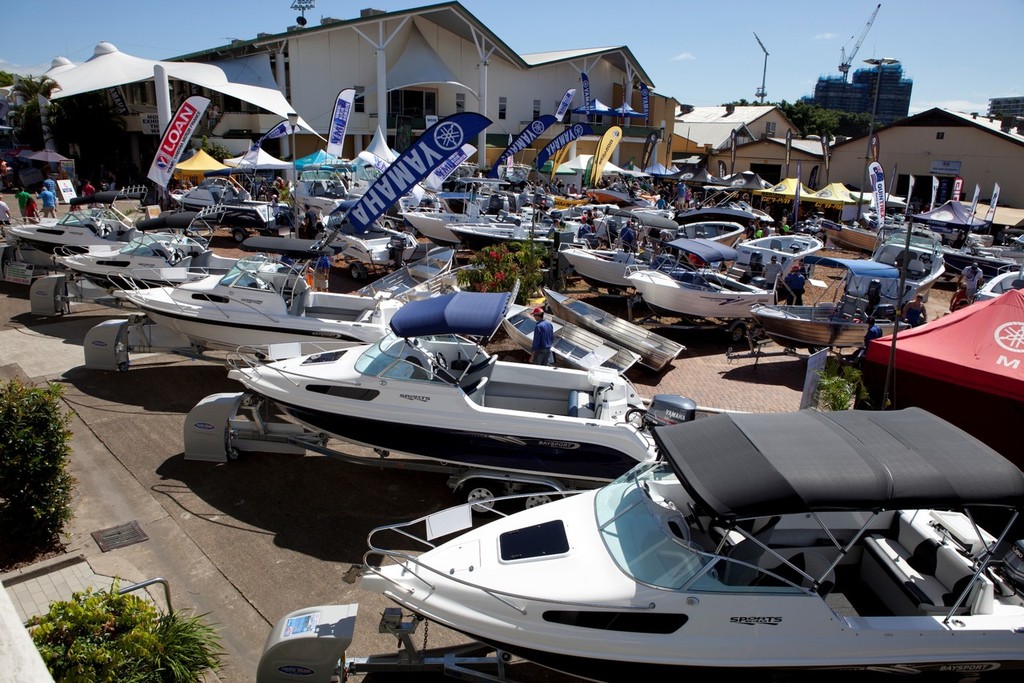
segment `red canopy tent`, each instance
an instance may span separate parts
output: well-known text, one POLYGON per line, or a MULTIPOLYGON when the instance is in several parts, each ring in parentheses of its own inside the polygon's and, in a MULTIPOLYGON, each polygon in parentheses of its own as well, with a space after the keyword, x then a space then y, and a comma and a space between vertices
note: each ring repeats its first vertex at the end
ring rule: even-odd
MULTIPOLYGON (((1023 429, 1024 419, 1024 292, 1015 289, 995 299, 978 302, 920 327, 898 333, 894 369, 889 395, 894 408, 918 406, 936 414, 986 442, 1020 467, 1024 467, 1023 429)), ((892 344, 892 336, 870 341, 862 366, 865 384, 879 406, 892 344)))

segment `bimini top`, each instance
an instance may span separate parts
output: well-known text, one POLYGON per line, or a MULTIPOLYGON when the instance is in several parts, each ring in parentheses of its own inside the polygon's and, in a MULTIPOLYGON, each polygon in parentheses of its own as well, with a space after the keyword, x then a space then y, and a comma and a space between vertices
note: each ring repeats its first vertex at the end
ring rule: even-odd
POLYGON ((511 294, 507 292, 493 293, 457 292, 452 294, 410 301, 396 311, 390 323, 391 329, 400 337, 411 337, 447 334, 456 334, 480 337, 490 337, 497 329, 505 315, 511 299, 511 294))
POLYGON ((891 278, 896 280, 899 276, 898 268, 869 259, 852 259, 834 258, 812 254, 804 257, 803 262, 809 265, 821 265, 827 267, 848 269, 854 275, 882 279, 891 278))
POLYGON ((738 252, 733 248, 711 240, 699 238, 679 238, 667 243, 667 246, 688 254, 692 253, 699 257, 706 263, 711 263, 721 261, 735 261, 738 257, 738 252))
POLYGON ((123 200, 140 200, 146 195, 145 191, 135 191, 131 192, 117 191, 100 191, 90 195, 83 195, 70 198, 68 202, 69 206, 76 206, 96 204, 112 204, 116 201, 123 200))
POLYGON ((157 217, 138 220, 134 225, 138 230, 145 231, 168 230, 184 230, 188 228, 199 214, 199 211, 179 211, 175 212, 163 212, 157 217))
POLYGON ((724 414, 654 429, 656 444, 690 494, 716 516, 726 519, 818 511, 953 508, 972 505, 1024 506, 1024 474, 1001 455, 962 430, 917 407, 894 411, 859 411, 821 412, 808 410, 778 414, 724 414))

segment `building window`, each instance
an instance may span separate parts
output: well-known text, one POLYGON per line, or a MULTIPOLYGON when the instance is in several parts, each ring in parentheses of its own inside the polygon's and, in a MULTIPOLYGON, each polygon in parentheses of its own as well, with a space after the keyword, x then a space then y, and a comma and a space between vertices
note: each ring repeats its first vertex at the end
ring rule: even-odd
POLYGON ((461 113, 465 112, 466 102, 466 98, 465 93, 456 93, 455 98, 455 113, 461 113))
POLYGON ((365 86, 359 86, 354 86, 355 94, 353 101, 353 112, 358 113, 365 113, 365 96, 364 98, 365 86))
POLYGON ((507 118, 507 97, 499 97, 498 104, 498 119, 503 120, 507 118))
POLYGON ((944 132, 942 131, 940 131, 936 133, 936 139, 940 140, 944 139, 944 132))
POLYGON ((389 92, 388 111, 391 116, 404 116, 416 119, 421 119, 428 115, 437 115, 436 101, 437 94, 434 90, 400 89, 389 92))
POLYGON ((541 105, 541 101, 534 99, 533 102, 533 107, 532 118, 536 119, 540 117, 541 105))
POLYGON ((767 137, 774 137, 776 132, 776 123, 770 121, 765 123, 765 132, 767 137))

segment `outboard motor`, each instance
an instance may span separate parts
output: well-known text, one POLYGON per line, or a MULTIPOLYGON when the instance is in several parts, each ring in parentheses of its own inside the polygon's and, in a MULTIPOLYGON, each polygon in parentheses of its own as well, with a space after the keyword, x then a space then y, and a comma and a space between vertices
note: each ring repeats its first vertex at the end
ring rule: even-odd
POLYGON ((658 427, 696 420, 696 403, 691 399, 682 396, 674 395, 659 394, 652 397, 650 405, 644 417, 645 424, 651 427, 658 427))
POLYGON ((1003 558, 1003 567, 1005 576, 1019 593, 1024 593, 1024 540, 1018 540, 1010 546, 1010 548, 1003 558))

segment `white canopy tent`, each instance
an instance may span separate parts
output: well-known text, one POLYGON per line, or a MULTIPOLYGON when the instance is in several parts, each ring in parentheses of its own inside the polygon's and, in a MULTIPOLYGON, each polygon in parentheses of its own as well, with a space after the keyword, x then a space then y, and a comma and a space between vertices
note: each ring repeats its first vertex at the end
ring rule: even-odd
MULTIPOLYGON (((69 66, 70 62, 63 58, 57 58, 43 75, 53 79, 59 86, 53 93, 52 98, 56 99, 161 77, 177 79, 237 98, 285 118, 295 110, 277 88, 231 80, 223 68, 214 64, 162 61, 139 58, 123 53, 110 43, 102 42, 97 45, 91 58, 82 64, 69 66)), ((256 70, 239 68, 231 76, 241 78, 246 73, 254 74, 256 70)), ((300 116, 297 125, 313 133, 317 134, 300 116)), ((161 127, 166 124, 161 113, 161 127)), ((257 81, 266 80, 262 76, 257 81)))
MULTIPOLYGON (((557 174, 584 172, 593 156, 589 154, 581 154, 567 161, 559 166, 557 170, 557 174)), ((640 171, 632 171, 621 168, 610 162, 605 165, 602 175, 619 175, 641 177, 649 175, 640 171)))
POLYGON ((288 161, 284 161, 272 156, 261 148, 258 152, 256 163, 245 160, 245 155, 225 159, 223 163, 226 165, 242 169, 269 170, 285 170, 292 169, 293 165, 288 161))

